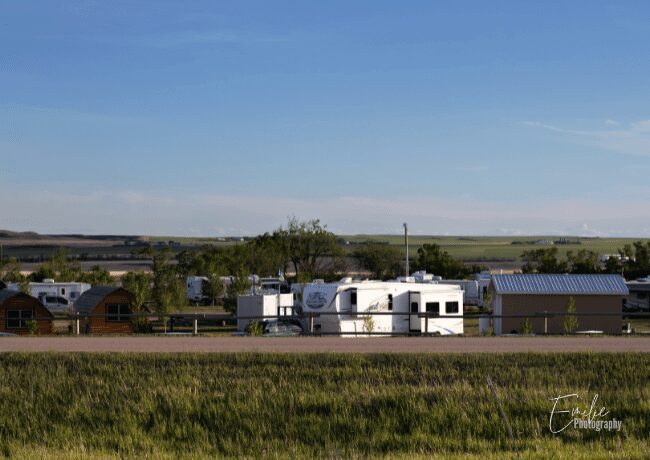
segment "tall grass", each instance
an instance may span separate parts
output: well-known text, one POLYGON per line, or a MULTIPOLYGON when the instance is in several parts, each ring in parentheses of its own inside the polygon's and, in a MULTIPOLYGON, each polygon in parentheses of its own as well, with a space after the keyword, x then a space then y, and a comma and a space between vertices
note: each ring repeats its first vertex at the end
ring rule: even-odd
POLYGON ((516 448, 527 456, 586 455, 639 458, 648 454, 650 423, 650 354, 541 354, 467 355, 209 354, 4 354, 0 356, 0 454, 22 457, 86 457, 93 454, 126 457, 230 456, 315 457, 466 455, 479 457, 513 455, 512 444, 485 377, 491 376, 514 431, 516 448), (557 436, 547 429, 552 397, 578 392, 584 405, 598 392, 599 402, 624 424, 621 433, 597 432, 569 429, 557 436))

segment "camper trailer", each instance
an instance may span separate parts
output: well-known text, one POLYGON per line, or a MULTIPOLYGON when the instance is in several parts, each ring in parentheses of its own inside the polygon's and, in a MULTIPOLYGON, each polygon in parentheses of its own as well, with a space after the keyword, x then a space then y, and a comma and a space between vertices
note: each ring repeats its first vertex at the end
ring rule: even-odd
MULTIPOLYGON (((41 282, 30 282, 28 285, 29 294, 33 297, 39 299, 44 306, 49 310, 53 312, 65 312, 72 308, 75 301, 80 297, 82 293, 90 289, 91 285, 87 283, 73 282, 56 282, 52 279, 45 279, 41 282)), ((10 283, 6 288, 18 291, 21 285, 14 283, 10 283)))
POLYGON ((442 280, 438 281, 438 284, 445 285, 454 285, 459 286, 463 293, 463 300, 464 304, 469 305, 478 305, 480 300, 479 295, 479 285, 478 281, 474 280, 455 280, 442 280))
POLYGON ((294 296, 290 293, 283 294, 279 293, 274 293, 251 293, 247 295, 239 295, 237 299, 237 317, 245 317, 237 320, 237 330, 241 332, 245 331, 248 324, 254 321, 267 321, 273 319, 280 319, 284 317, 292 317, 294 313, 294 296))
POLYGON ((434 284, 430 282, 418 283, 413 276, 399 281, 354 281, 350 278, 345 278, 337 283, 316 282, 305 285, 302 294, 302 308, 304 313, 317 315, 313 320, 313 331, 328 334, 338 334, 349 337, 369 335, 370 332, 385 334, 435 334, 446 335, 463 333, 463 292, 458 286, 434 284), (367 312, 404 313, 402 314, 363 315, 367 312), (425 317, 425 313, 433 317, 425 317))

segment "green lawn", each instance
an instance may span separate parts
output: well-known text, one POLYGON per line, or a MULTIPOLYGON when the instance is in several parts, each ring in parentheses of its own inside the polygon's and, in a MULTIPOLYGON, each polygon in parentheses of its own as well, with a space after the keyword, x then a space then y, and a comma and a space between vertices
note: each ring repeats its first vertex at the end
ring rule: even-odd
MULTIPOLYGON (((560 240, 559 236, 492 237, 480 236, 473 237, 453 236, 418 236, 409 236, 409 249, 415 254, 418 248, 424 244, 431 243, 437 244, 455 258, 466 260, 513 260, 518 259, 522 252, 526 250, 545 248, 550 246, 532 244, 532 242, 543 240, 560 240)), ((567 251, 571 249, 575 252, 581 249, 585 249, 594 251, 601 255, 615 253, 626 244, 630 244, 640 239, 636 238, 600 238, 564 237, 571 241, 579 241, 580 244, 557 245, 560 257, 565 257, 567 251)), ((352 235, 341 237, 352 243, 368 241, 380 241, 402 246, 404 242, 403 236, 391 235, 352 235)))
POLYGON ((515 445, 523 458, 645 458, 650 440, 650 354, 610 354, 396 355, 160 354, 0 354, 0 454, 22 458, 90 458, 94 457, 165 458, 263 457, 280 458, 418 457, 501 458, 515 455, 496 401, 485 383, 490 375, 514 431, 515 445), (549 398, 572 393, 581 394, 580 404, 587 406, 596 392, 611 416, 623 421, 621 433, 569 429, 556 436, 547 429, 551 406, 549 398))

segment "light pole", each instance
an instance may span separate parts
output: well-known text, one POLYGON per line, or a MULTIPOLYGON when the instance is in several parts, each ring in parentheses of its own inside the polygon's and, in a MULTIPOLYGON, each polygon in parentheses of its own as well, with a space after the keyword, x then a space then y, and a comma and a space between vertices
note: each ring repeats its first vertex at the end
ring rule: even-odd
POLYGON ((405 260, 405 267, 406 277, 410 276, 409 269, 409 257, 408 236, 408 231, 407 222, 403 223, 404 230, 405 246, 406 259, 405 260))

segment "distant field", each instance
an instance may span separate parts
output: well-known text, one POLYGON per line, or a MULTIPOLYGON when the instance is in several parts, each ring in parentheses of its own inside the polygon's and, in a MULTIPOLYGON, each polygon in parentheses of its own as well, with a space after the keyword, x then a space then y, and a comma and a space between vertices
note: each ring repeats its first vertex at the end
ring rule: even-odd
POLYGON ((14 458, 219 458, 223 457, 270 458, 365 458, 370 457, 419 458, 444 457, 494 459, 516 455, 496 401, 486 382, 490 376, 513 430, 515 447, 523 458, 646 458, 650 433, 650 354, 606 354, 594 353, 458 355, 412 354, 348 354, 63 354, 0 354, 0 454, 14 458), (580 404, 585 410, 595 394, 599 395, 598 406, 605 406, 612 417, 623 421, 621 432, 569 429, 555 436, 548 430, 551 398, 578 392, 580 404))
MULTIPOLYGON (((560 240, 558 236, 492 237, 425 236, 409 236, 409 249, 415 254, 418 248, 425 244, 437 244, 455 258, 472 261, 491 260, 519 260, 522 251, 551 247, 544 245, 530 243, 541 240, 560 240)), ((565 257, 567 251, 571 250, 575 252, 581 249, 592 250, 601 255, 615 253, 625 245, 640 240, 636 238, 598 238, 562 237, 572 241, 579 241, 581 244, 567 244, 557 245, 560 257, 565 257)), ((355 235, 341 237, 354 244, 366 241, 379 241, 394 245, 404 246, 404 237, 393 235, 355 235)))
MULTIPOLYGON (((16 257, 31 262, 38 263, 50 257, 59 246, 66 247, 71 255, 79 257, 83 260, 96 261, 101 265, 118 260, 136 260, 139 256, 133 255, 144 246, 132 246, 124 243, 151 244, 155 247, 168 247, 176 253, 186 250, 192 250, 202 245, 225 246, 241 243, 240 238, 236 237, 225 238, 158 236, 92 236, 17 234, 0 238, 3 258, 16 257), (174 242, 173 246, 168 246, 169 242, 174 242)), ((475 236, 468 237, 458 236, 429 236, 415 235, 409 237, 409 247, 411 256, 415 258, 418 248, 427 243, 435 243, 452 256, 466 262, 482 264, 494 269, 518 270, 520 266, 520 256, 523 251, 551 247, 534 242, 541 240, 556 241, 563 237, 575 244, 556 244, 560 257, 565 257, 567 251, 591 250, 599 254, 614 254, 626 244, 631 244, 640 239, 634 238, 601 238, 542 236, 507 237, 475 236)), ((344 247, 349 255, 359 242, 375 241, 403 247, 403 235, 341 235, 340 238, 350 243, 344 247)))

